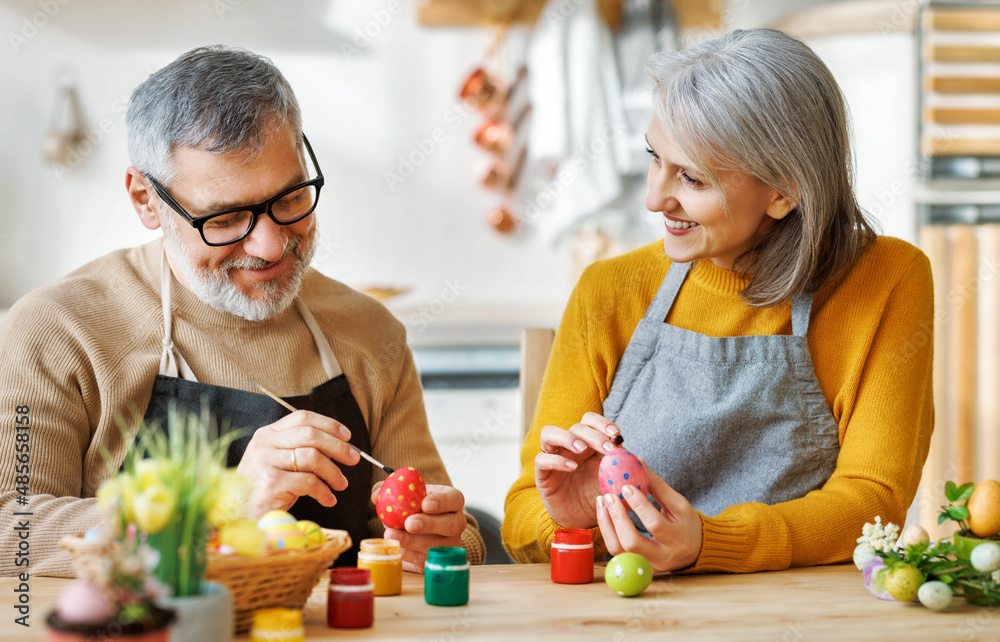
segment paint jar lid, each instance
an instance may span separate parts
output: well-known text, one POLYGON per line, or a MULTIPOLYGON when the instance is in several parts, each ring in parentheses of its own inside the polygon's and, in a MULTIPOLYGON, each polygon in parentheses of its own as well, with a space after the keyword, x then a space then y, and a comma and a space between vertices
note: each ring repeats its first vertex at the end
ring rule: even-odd
POLYGON ((467 553, 465 548, 459 547, 435 547, 429 549, 427 553, 427 563, 443 566, 450 566, 467 564, 467 553))
POLYGON ((593 546, 592 534, 589 530, 583 529, 557 529, 554 533, 554 538, 553 545, 593 546))
POLYGON ((362 586, 371 584, 371 577, 369 569, 345 568, 335 568, 330 570, 330 584, 340 586, 362 586))
POLYGON ((401 553, 401 547, 399 542, 395 540, 378 538, 365 539, 360 541, 360 554, 383 556, 399 556, 401 553))
POLYGON ((266 608, 255 611, 253 618, 253 628, 255 632, 286 632, 291 633, 300 632, 302 625, 302 614, 300 610, 285 608, 266 608))

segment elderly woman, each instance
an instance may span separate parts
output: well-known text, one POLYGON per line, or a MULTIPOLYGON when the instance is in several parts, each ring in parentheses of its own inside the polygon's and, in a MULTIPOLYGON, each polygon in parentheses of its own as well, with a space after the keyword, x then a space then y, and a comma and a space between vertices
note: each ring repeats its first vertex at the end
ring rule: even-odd
POLYGON ((656 109, 646 135, 650 157, 646 207, 664 218, 665 240, 589 267, 573 292, 557 334, 532 428, 522 450, 522 474, 508 494, 503 542, 518 562, 546 561, 556 528, 592 528, 596 557, 628 551, 644 554, 656 571, 675 570, 749 572, 848 560, 862 525, 876 515, 900 524, 916 492, 933 425, 931 374, 932 281, 928 258, 906 242, 876 235, 854 197, 847 109, 831 72, 806 45, 778 31, 737 31, 685 51, 656 54, 648 63, 656 109), (617 436, 648 465, 650 498, 628 485, 619 494, 602 494, 597 475, 601 459, 617 436))

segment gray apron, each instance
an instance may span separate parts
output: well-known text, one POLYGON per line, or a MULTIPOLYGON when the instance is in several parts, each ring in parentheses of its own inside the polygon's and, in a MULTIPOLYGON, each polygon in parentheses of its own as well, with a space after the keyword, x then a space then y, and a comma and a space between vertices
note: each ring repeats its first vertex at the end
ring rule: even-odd
POLYGON ((734 505, 749 502, 772 504, 793 500, 821 487, 834 471, 839 452, 838 427, 815 376, 806 336, 811 312, 812 294, 797 295, 791 302, 793 336, 774 335, 711 337, 670 325, 665 321, 692 264, 672 263, 655 297, 637 327, 616 370, 611 389, 603 405, 604 415, 620 427, 625 447, 645 460, 649 466, 705 516, 713 516, 734 505))
MULTIPOLYGON (((254 431, 277 421, 291 412, 263 394, 199 382, 172 340, 171 274, 165 258, 161 256, 161 293, 164 323, 161 362, 144 418, 147 423, 155 422, 166 432, 168 411, 172 405, 197 413, 205 403, 219 424, 251 431, 232 442, 227 455, 227 466, 234 467, 239 464, 254 431)), ((318 351, 328 380, 303 395, 283 398, 292 406, 302 410, 309 410, 338 420, 351 430, 350 444, 366 452, 372 451, 365 419, 333 351, 312 314, 300 299, 296 298, 294 303, 307 326, 318 351)), ((297 518, 314 521, 322 527, 347 530, 353 545, 336 559, 335 566, 351 566, 355 564, 360 541, 374 535, 369 530, 367 518, 371 504, 372 470, 363 460, 361 465, 351 466, 337 465, 348 481, 348 489, 336 492, 338 503, 332 507, 325 507, 309 496, 300 497, 288 511, 297 518)))

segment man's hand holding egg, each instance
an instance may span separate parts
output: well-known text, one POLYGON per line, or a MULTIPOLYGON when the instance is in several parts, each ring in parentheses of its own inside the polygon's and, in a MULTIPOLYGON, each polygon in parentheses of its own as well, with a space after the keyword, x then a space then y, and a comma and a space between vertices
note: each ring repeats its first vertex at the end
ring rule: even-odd
POLYGON ((422 573, 427 549, 440 546, 462 546, 461 535, 467 524, 464 514, 464 495, 453 487, 433 484, 425 485, 422 477, 418 471, 411 467, 397 470, 384 481, 374 485, 371 498, 376 505, 376 513, 386 527, 385 538, 399 541, 402 549, 404 570, 422 573))

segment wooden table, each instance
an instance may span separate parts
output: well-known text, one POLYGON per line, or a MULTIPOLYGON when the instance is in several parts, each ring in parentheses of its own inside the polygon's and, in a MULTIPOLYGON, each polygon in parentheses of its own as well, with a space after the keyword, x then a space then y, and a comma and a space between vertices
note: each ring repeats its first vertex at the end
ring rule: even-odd
MULTIPOLYGON (((888 642, 971 640, 1000 640, 1000 608, 971 607, 957 600, 946 612, 934 613, 920 606, 878 601, 864 590, 861 575, 852 565, 807 568, 771 573, 661 577, 640 597, 628 599, 616 596, 603 584, 603 567, 598 567, 595 583, 587 585, 554 585, 549 579, 549 565, 473 566, 470 604, 464 607, 432 607, 423 601, 422 576, 405 574, 403 595, 376 598, 376 624, 371 630, 351 631, 325 627, 326 582, 319 584, 306 608, 307 640, 369 639, 388 640, 407 639, 453 641, 496 640, 603 640, 619 642, 642 639, 794 642, 812 640, 878 640, 888 642)), ((65 580, 37 577, 31 581, 31 627, 27 629, 15 624, 11 598, 17 582, 9 579, 0 580, 3 603, 0 636, 3 642, 45 640, 44 620, 65 580)))

